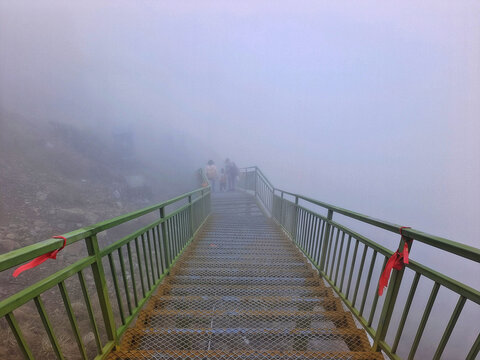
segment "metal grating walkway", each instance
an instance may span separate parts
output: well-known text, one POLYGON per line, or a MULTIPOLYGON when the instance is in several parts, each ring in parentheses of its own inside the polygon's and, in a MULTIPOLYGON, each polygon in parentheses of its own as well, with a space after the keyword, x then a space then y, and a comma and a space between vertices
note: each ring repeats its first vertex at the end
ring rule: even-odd
POLYGON ((383 359, 382 355, 370 351, 370 344, 364 331, 357 328, 350 313, 344 311, 340 301, 311 268, 299 251, 283 234, 273 222, 263 215, 251 196, 237 192, 212 195, 212 216, 200 234, 173 269, 170 275, 141 313, 134 328, 127 330, 118 349, 108 357, 115 360, 151 359, 327 359, 383 359))

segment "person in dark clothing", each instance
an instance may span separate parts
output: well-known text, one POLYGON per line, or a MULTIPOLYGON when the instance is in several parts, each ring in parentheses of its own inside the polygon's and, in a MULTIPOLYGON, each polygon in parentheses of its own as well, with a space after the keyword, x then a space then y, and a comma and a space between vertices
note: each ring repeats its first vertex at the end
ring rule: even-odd
POLYGON ((235 187, 236 179, 239 174, 239 172, 238 168, 235 163, 228 158, 225 161, 225 170, 227 178, 228 186, 228 191, 235 191, 235 187))

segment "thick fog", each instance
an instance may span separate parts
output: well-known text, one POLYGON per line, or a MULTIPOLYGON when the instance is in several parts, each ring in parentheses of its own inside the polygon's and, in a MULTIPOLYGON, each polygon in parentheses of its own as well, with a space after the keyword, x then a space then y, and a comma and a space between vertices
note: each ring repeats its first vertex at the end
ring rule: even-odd
MULTIPOLYGON (((476 1, 405 1, 395 4, 378 1, 353 2, 345 1, 170 1, 166 2, 144 1, 4 1, 0 1, 0 114, 3 122, 23 119, 40 124, 53 120, 87 127, 102 135, 126 127, 134 133, 136 152, 143 163, 165 170, 174 178, 204 165, 211 157, 220 167, 227 156, 241 166, 258 165, 275 186, 352 210, 480 248, 480 3, 476 1)), ((411 257, 479 289, 478 265, 414 244, 411 257)), ((166 188, 172 180, 157 186, 166 188)), ((385 243, 393 250, 396 243, 385 243)))
POLYGON ((102 127, 129 126, 134 129, 137 143, 156 162, 156 140, 173 131, 177 135, 166 157, 175 157, 179 167, 187 156, 190 166, 200 166, 210 157, 221 163, 225 157, 232 157, 239 166, 258 164, 278 187, 305 194, 377 217, 404 224, 475 246, 479 245, 480 155, 480 66, 480 5, 476 1, 448 2, 405 2, 395 5, 372 1, 354 6, 347 2, 290 1, 274 2, 121 2, 2 1, 0 12, 0 107, 2 112, 40 121, 53 119, 102 127))

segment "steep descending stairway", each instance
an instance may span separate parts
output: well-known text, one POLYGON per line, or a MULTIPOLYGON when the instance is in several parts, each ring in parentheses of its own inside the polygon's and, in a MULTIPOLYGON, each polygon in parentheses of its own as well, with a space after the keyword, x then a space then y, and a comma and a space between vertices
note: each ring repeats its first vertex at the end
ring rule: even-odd
POLYGON ((311 268, 299 251, 282 233, 276 225, 263 215, 252 197, 242 193, 225 193, 212 196, 213 215, 201 233, 173 269, 171 274, 139 316, 135 326, 126 332, 118 349, 108 359, 343 359, 383 359, 382 355, 370 351, 370 344, 364 331, 357 328, 350 313, 344 311, 340 301, 311 268))

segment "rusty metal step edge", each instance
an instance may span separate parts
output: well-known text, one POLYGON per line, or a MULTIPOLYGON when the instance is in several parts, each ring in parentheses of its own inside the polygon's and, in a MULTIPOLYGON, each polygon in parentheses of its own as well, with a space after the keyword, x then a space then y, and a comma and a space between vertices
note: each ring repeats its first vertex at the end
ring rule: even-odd
POLYGON ((260 269, 256 267, 253 267, 246 269, 231 267, 226 269, 218 268, 191 268, 181 267, 170 272, 170 276, 179 275, 192 275, 196 276, 200 275, 213 276, 226 276, 239 275, 243 277, 273 276, 275 275, 283 277, 289 277, 296 278, 302 276, 306 278, 312 277, 315 275, 314 271, 307 268, 303 269, 260 269))
MULTIPOLYGON (((334 298, 333 291, 325 286, 315 286, 311 287, 307 286, 274 286, 262 286, 261 288, 266 291, 282 291, 286 288, 292 291, 304 292, 308 292, 312 295, 305 295, 304 297, 329 297, 334 298)), ((207 289, 204 293, 208 293, 208 289, 219 289, 219 286, 211 286, 205 285, 201 286, 189 285, 176 285, 164 284, 159 287, 158 294, 163 295, 168 295, 169 292, 173 292, 177 289, 182 290, 190 290, 191 294, 179 295, 171 295, 174 296, 184 296, 195 295, 193 292, 197 290, 207 289)), ((222 290, 227 291, 233 296, 253 296, 251 295, 239 295, 231 294, 237 291, 248 290, 253 287, 250 285, 221 285, 222 290)), ((290 295, 293 296, 302 297, 301 295, 290 295)), ((262 294, 266 297, 270 295, 262 294)), ((219 297, 223 295, 215 295, 219 297)), ((255 295, 258 296, 263 296, 261 295, 255 295)))
POLYGON ((266 360, 294 360, 298 359, 327 360, 337 359, 364 360, 384 360, 383 356, 379 353, 371 352, 323 352, 301 351, 238 351, 206 350, 163 350, 159 352, 155 350, 129 350, 123 351, 123 348, 120 346, 117 351, 108 356, 106 360, 144 360, 149 357, 153 359, 157 356, 165 356, 165 359, 200 359, 205 360, 236 359, 241 360, 245 358, 258 358, 266 360))
POLYGON ((284 263, 262 264, 257 263, 253 262, 249 263, 241 262, 199 262, 192 262, 188 263, 184 261, 177 263, 178 267, 182 269, 190 269, 203 268, 214 269, 218 268, 220 269, 225 268, 246 269, 250 269, 254 267, 257 269, 273 270, 283 269, 286 271, 292 271, 308 269, 309 271, 312 267, 302 262, 292 263, 284 263))
POLYGON ((337 328, 349 328, 354 329, 356 326, 351 315, 344 310, 336 311, 274 311, 276 310, 268 311, 243 311, 221 310, 208 311, 182 310, 152 310, 150 311, 145 311, 140 314, 135 326, 137 328, 147 328, 149 323, 153 317, 164 317, 187 316, 203 318, 219 317, 232 318, 238 318, 243 317, 256 318, 267 317, 272 318, 272 321, 282 321, 281 318, 285 318, 298 317, 296 318, 323 317, 327 321, 333 322, 337 328))
MULTIPOLYGON (((322 282, 318 285, 314 286, 301 286, 293 285, 289 286, 281 285, 262 285, 257 288, 268 290, 281 290, 286 288, 290 289, 299 290, 315 290, 319 291, 323 293, 330 294, 333 296, 333 292, 331 288, 326 287, 322 282)), ((194 289, 201 288, 219 288, 219 285, 212 285, 204 284, 200 285, 190 284, 171 284, 165 282, 159 286, 159 289, 167 288, 181 288, 186 289, 190 288, 194 289)), ((250 289, 253 287, 250 285, 224 285, 220 286, 226 290, 245 289, 250 289)), ((162 293, 158 290, 158 294, 162 293)), ((237 296, 236 294, 231 296, 237 296)), ((261 294, 257 296, 262 296, 261 294)), ((267 294, 263 296, 268 296, 267 294)))
POLYGON ((176 275, 167 277, 166 283, 175 284, 186 284, 199 285, 203 284, 220 285, 226 285, 240 283, 261 285, 265 282, 269 282, 270 285, 288 286, 295 285, 313 286, 319 284, 319 279, 313 276, 309 278, 305 277, 294 278, 288 277, 275 277, 265 276, 261 277, 235 276, 214 276, 192 275, 176 275))
POLYGON ((309 297, 283 296, 184 296, 154 295, 144 309, 148 311, 158 308, 160 303, 164 303, 168 302, 172 303, 177 301, 184 302, 196 302, 200 301, 209 302, 218 301, 236 303, 234 302, 242 303, 255 301, 262 302, 269 302, 277 304, 285 304, 285 306, 291 306, 296 303, 301 304, 319 304, 329 311, 336 311, 343 310, 343 306, 341 300, 332 294, 324 297, 309 297))
POLYGON ((209 328, 199 329, 163 329, 147 328, 141 329, 133 328, 127 330, 122 340, 122 348, 131 349, 135 349, 127 339, 134 337, 150 337, 183 336, 188 335, 223 336, 249 336, 256 335, 261 336, 265 335, 270 337, 275 336, 320 336, 337 337, 347 342, 350 339, 354 338, 358 341, 355 345, 355 349, 349 351, 369 351, 371 348, 367 337, 365 331, 357 328, 348 330, 332 328, 334 329, 243 329, 234 328, 214 329, 209 328))

